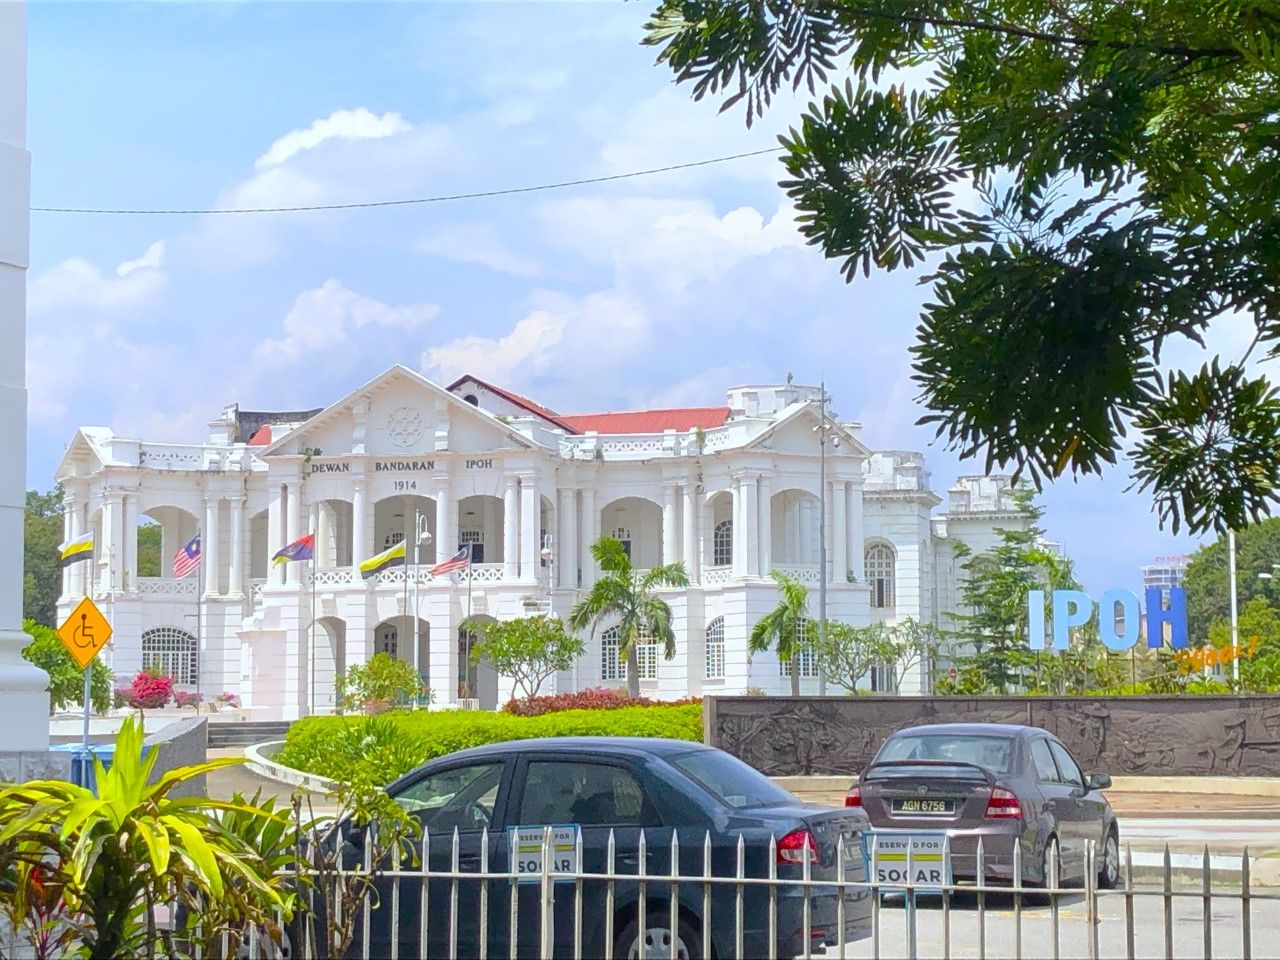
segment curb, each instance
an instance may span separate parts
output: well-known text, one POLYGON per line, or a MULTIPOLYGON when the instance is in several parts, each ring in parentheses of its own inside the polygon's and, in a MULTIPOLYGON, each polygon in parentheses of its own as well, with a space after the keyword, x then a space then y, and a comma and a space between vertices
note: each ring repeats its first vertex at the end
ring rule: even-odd
POLYGON ((284 741, 270 741, 249 746, 245 748, 246 767, 259 776, 295 787, 300 787, 310 792, 325 794, 333 793, 339 786, 337 781, 280 764, 271 759, 284 745, 284 741))

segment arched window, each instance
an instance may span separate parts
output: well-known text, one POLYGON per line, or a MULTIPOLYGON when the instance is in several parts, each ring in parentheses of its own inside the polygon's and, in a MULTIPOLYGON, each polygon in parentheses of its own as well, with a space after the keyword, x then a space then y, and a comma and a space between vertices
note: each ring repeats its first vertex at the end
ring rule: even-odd
MULTIPOLYGON (((601 633, 601 680, 626 680, 626 663, 620 659, 619 638, 619 629, 615 626, 601 633)), ((640 636, 636 645, 639 680, 657 680, 658 645, 649 638, 640 636)))
POLYGON ((896 667, 891 662, 872 666, 870 677, 872 691, 884 693, 896 693, 896 667))
MULTIPOLYGON (((798 658, 801 678, 816 678, 818 674, 817 661, 811 643, 817 639, 817 626, 815 622, 807 618, 801 618, 799 626, 799 638, 802 648, 798 658)), ((790 677, 790 660, 781 660, 780 665, 780 675, 784 677, 790 677)))
POLYGON ((376 630, 376 646, 375 653, 384 653, 394 658, 398 656, 398 629, 393 623, 383 623, 376 630))
POLYGON ((724 676, 725 654, 725 642, 724 617, 714 618, 706 627, 705 673, 704 677, 708 680, 722 680, 724 676))
POLYGON ((404 541, 405 537, 404 530, 388 533, 384 538, 382 546, 384 550, 389 548, 404 541))
POLYGON ((895 604, 895 592, 894 588, 896 556, 892 547, 887 544, 878 543, 868 546, 865 552, 865 568, 867 580, 871 588, 871 608, 876 609, 894 608, 895 604))
POLYGON ((615 681, 625 678, 625 667, 620 659, 619 650, 619 632, 617 627, 613 627, 601 633, 601 681, 615 681))
POLYGON ((713 531, 713 549, 712 566, 727 566, 732 564, 733 555, 733 524, 731 519, 725 519, 716 524, 713 531))
POLYGON ((632 540, 629 528, 619 526, 608 535, 619 541, 622 545, 624 551, 629 559, 632 555, 632 540))
POLYGON ((178 628, 166 626, 147 630, 141 635, 141 658, 143 668, 154 670, 171 678, 178 684, 198 684, 198 642, 194 636, 178 628))
POLYGON ((483 535, 480 530, 468 529, 459 531, 459 551, 470 546, 470 559, 473 564, 484 564, 484 548, 483 535))
POLYGON ((474 394, 468 393, 463 398, 465 402, 474 406, 478 406, 479 402, 478 397, 474 394))

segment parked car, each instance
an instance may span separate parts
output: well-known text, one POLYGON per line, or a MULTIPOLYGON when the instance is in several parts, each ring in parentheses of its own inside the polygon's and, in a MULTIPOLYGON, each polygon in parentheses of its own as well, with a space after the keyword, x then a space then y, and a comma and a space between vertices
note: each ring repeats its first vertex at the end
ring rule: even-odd
POLYGON ((1021 848, 1022 879, 1025 884, 1048 885, 1053 877, 1049 865, 1060 862, 1059 881, 1084 878, 1087 841, 1096 843, 1097 884, 1105 888, 1115 888, 1119 878, 1119 838, 1117 820, 1102 791, 1112 784, 1108 774, 1085 775, 1067 748, 1053 734, 1030 725, 955 723, 910 727, 890 735, 849 790, 845 806, 864 810, 876 832, 942 831, 948 836, 953 877, 958 880, 977 880, 976 848, 981 839, 987 881, 1013 881, 1015 845, 1021 848))
MULTIPOLYGON (((370 955, 389 957, 394 936, 399 957, 477 957, 481 936, 487 936, 488 956, 509 957, 513 895, 517 954, 540 955, 540 883, 512 883, 508 877, 457 881, 429 874, 450 871, 455 830, 459 873, 479 873, 485 836, 489 872, 512 871, 511 828, 574 827, 581 835, 582 859, 577 872, 605 874, 610 833, 614 841, 614 870, 623 880, 581 880, 582 956, 604 956, 607 914, 612 911, 612 955, 622 960, 638 957, 643 936, 645 956, 656 958, 677 957, 737 956, 737 895, 742 891, 742 956, 796 957, 811 949, 869 935, 871 904, 866 889, 845 890, 845 931, 839 931, 836 887, 809 888, 811 943, 804 944, 805 891, 801 884, 807 855, 812 880, 835 880, 839 856, 850 884, 865 880, 860 839, 869 822, 862 811, 805 804, 739 759, 714 748, 677 740, 585 737, 542 739, 486 745, 433 760, 390 785, 387 791, 417 819, 429 837, 426 944, 421 937, 422 878, 401 875, 394 899, 392 878, 380 879, 369 925, 370 955), (704 844, 710 836, 712 876, 736 877, 739 838, 743 838, 745 876, 768 877, 771 855, 779 882, 772 897, 765 885, 710 884, 710 945, 702 942, 706 885, 697 880, 676 884, 677 918, 671 921, 672 884, 669 877, 673 834, 677 842, 679 875, 700 878, 704 870, 704 844), (639 873, 641 832, 645 839, 645 931, 638 926, 639 873), (481 888, 487 889, 487 932, 481 930, 481 888), (776 941, 770 944, 770 900, 776 905, 776 941)), ((574 956, 575 881, 554 883, 554 955, 574 956)), ((364 930, 355 939, 358 956, 364 930)), ((347 839, 359 848, 359 835, 347 839)))

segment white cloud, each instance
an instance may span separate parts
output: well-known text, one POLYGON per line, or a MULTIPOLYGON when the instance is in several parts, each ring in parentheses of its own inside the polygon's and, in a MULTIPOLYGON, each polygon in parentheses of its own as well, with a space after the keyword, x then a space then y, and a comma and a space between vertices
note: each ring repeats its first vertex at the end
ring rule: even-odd
POLYGON ((354 110, 337 110, 325 118, 316 119, 306 128, 293 130, 277 139, 255 163, 255 168, 260 170, 281 165, 301 153, 313 149, 330 140, 342 140, 346 141, 380 139, 409 131, 413 127, 398 113, 389 111, 379 117, 363 106, 354 110))
POLYGON ((512 249, 500 236, 492 223, 480 221, 443 226, 418 243, 417 248, 422 253, 462 263, 474 263, 500 272, 523 277, 539 276, 542 272, 541 267, 532 259, 512 249))
POLYGON ((653 393, 648 398, 645 405, 652 408, 663 408, 693 406, 716 406, 725 404, 727 389, 734 385, 767 379, 772 374, 764 365, 753 361, 745 361, 734 364, 709 368, 670 386, 653 393))
POLYGON ((520 319, 508 334, 496 338, 465 336, 427 350, 422 359, 423 368, 439 382, 449 382, 466 373, 501 384, 510 383, 516 371, 520 369, 539 372, 545 369, 554 349, 562 340, 566 324, 565 319, 539 309, 520 319))
POLYGON ((404 330, 415 330, 438 313, 438 307, 428 304, 394 307, 379 301, 358 295, 335 279, 329 279, 320 287, 298 295, 283 322, 285 338, 263 340, 254 350, 255 359, 271 361, 290 361, 302 355, 327 351, 347 343, 351 334, 369 327, 404 330))
POLYGON ((165 288, 169 279, 162 268, 165 250, 164 240, 150 245, 140 257, 120 263, 111 277, 99 266, 81 257, 71 257, 33 276, 28 286, 28 307, 32 316, 40 316, 73 308, 94 312, 136 310, 154 297, 165 288))

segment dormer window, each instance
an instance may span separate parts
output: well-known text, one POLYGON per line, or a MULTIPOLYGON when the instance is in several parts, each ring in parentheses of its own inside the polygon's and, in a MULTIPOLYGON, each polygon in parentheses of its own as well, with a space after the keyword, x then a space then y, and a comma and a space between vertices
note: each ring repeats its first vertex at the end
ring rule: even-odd
POLYGON ((463 398, 465 402, 478 407, 479 403, 478 397, 474 394, 466 394, 463 398))

